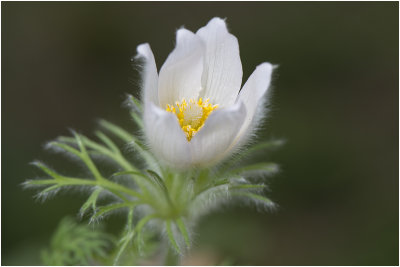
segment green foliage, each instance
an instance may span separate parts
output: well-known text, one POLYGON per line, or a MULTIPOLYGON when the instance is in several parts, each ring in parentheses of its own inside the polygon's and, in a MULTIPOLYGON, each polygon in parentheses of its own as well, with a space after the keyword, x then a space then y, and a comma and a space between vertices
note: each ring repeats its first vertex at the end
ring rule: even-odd
MULTIPOLYGON (((84 165, 90 175, 86 177, 73 177, 59 173, 40 162, 32 163, 49 177, 25 181, 24 186, 41 188, 37 196, 44 199, 66 188, 79 189, 83 187, 89 189, 90 194, 80 210, 81 215, 90 215, 90 222, 99 220, 120 210, 126 214, 126 226, 112 254, 114 264, 124 264, 124 259, 129 260, 131 265, 134 259, 125 255, 130 253, 135 259, 146 256, 145 251, 150 251, 146 246, 155 235, 164 236, 177 255, 182 255, 191 247, 191 230, 197 218, 223 202, 245 199, 266 207, 273 207, 273 202, 263 196, 264 184, 252 182, 251 176, 266 176, 276 172, 279 168, 273 163, 260 163, 240 166, 241 159, 250 156, 258 151, 277 147, 283 142, 275 141, 259 144, 238 155, 225 164, 211 169, 201 169, 184 172, 178 172, 162 165, 156 160, 140 139, 118 126, 104 120, 99 120, 100 130, 95 132, 98 142, 72 131, 72 137, 60 137, 47 145, 47 148, 62 152, 66 155, 72 156, 84 165), (108 177, 101 172, 95 160, 99 156, 108 160, 115 166, 112 175, 108 177), (121 150, 112 139, 118 140, 128 146, 131 150, 121 150)), ((129 95, 128 103, 131 108, 131 114, 138 127, 142 127, 142 108, 139 101, 129 95)), ((66 249, 55 241, 53 252, 66 249)), ((60 229, 64 229, 69 225, 65 222, 60 229)), ((85 229, 75 226, 70 228, 85 229)))
POLYGON ((51 240, 50 247, 42 251, 42 260, 45 265, 84 265, 95 264, 97 259, 103 258, 107 256, 107 249, 111 247, 112 239, 110 235, 106 234, 99 230, 95 230, 85 224, 77 224, 71 217, 65 217, 60 223, 51 240))

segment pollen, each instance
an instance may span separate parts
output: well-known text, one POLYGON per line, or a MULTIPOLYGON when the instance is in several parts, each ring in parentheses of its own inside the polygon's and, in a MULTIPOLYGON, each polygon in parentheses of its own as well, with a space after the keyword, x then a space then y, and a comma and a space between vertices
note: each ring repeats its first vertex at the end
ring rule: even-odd
POLYGON ((198 101, 191 99, 187 100, 183 98, 180 102, 178 101, 173 105, 167 104, 166 111, 173 113, 176 115, 180 125, 185 134, 188 141, 190 141, 193 137, 203 126, 206 120, 213 110, 217 109, 219 105, 213 105, 209 102, 209 98, 204 101, 200 97, 198 101))

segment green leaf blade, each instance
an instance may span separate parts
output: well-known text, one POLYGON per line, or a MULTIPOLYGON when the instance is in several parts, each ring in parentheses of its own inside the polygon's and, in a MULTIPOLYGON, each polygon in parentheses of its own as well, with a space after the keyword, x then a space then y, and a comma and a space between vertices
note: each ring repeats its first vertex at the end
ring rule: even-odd
POLYGON ((166 228, 167 236, 168 237, 171 244, 175 250, 180 256, 182 253, 178 245, 173 233, 172 228, 172 222, 169 220, 167 220, 165 224, 166 224, 166 228))

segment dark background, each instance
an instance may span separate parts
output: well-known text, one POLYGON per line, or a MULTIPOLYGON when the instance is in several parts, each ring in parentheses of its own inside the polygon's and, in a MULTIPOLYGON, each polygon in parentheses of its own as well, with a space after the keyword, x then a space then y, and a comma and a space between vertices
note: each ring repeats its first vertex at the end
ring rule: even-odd
MULTIPOLYGON (((211 259, 213 254, 231 257, 237 264, 272 265, 398 265, 398 146, 398 2, 282 3, 253 2, 127 3, 46 3, 2 2, 2 230, 2 265, 39 265, 39 251, 46 245, 59 220, 67 214, 75 215, 84 199, 84 195, 64 194, 42 204, 33 200, 34 191, 23 191, 20 185, 24 180, 39 175, 39 171, 27 164, 36 158, 61 167, 60 171, 69 172, 70 162, 43 150, 44 143, 60 135, 68 134, 68 126, 88 135, 96 128, 95 118, 105 118, 132 130, 132 125, 127 111, 120 106, 125 93, 137 94, 137 74, 130 61, 138 44, 147 42, 151 44, 159 69, 174 45, 174 31, 183 25, 194 32, 215 16, 226 17, 230 29, 239 39, 245 81, 258 64, 267 61, 280 65, 273 84, 272 110, 265 128, 260 133, 260 138, 284 138, 288 143, 278 151, 264 156, 280 164, 283 171, 268 181, 272 190, 268 195, 280 205, 280 209, 270 213, 258 213, 255 208, 230 208, 222 209, 203 219, 196 230, 197 236, 194 251, 201 251, 211 259)), ((119 229, 121 218, 112 216, 107 227, 119 229)))

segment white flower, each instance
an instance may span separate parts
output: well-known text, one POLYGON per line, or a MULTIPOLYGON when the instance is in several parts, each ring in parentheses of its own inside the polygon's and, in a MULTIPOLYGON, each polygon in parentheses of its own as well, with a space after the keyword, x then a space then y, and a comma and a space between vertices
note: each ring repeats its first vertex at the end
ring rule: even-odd
POLYGON ((269 87, 273 66, 268 63, 263 63, 257 67, 241 90, 242 76, 242 69, 237 38, 228 32, 225 21, 219 18, 213 18, 206 26, 198 30, 195 34, 186 29, 179 29, 176 34, 176 46, 169 56, 158 74, 153 54, 148 44, 142 44, 137 47, 138 56, 144 60, 143 76, 144 128, 147 141, 153 152, 161 160, 169 165, 180 169, 196 167, 206 167, 217 163, 230 154, 240 145, 244 143, 256 125, 260 116, 256 114, 263 97, 269 87))

